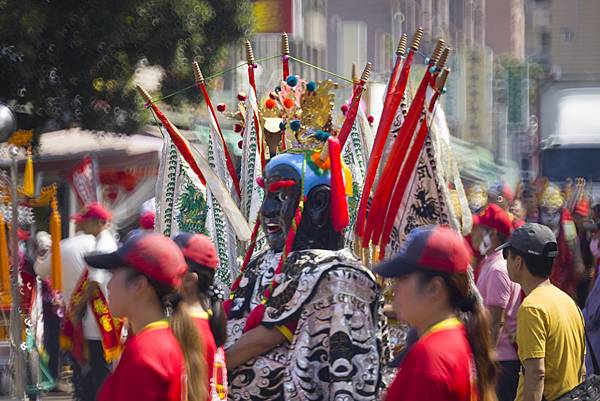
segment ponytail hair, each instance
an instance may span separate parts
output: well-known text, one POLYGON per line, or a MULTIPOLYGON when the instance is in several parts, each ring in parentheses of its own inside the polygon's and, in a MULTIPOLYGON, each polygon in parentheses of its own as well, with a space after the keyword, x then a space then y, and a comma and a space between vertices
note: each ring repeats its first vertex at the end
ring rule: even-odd
POLYGON ((497 401, 496 390, 497 366, 493 359, 493 353, 490 335, 490 326, 482 304, 472 290, 469 278, 467 273, 447 274, 432 271, 420 270, 422 282, 430 281, 434 277, 441 277, 447 285, 449 292, 450 302, 455 308, 466 330, 467 338, 473 354, 476 371, 478 393, 480 401, 497 401))
POLYGON ((170 320, 170 324, 172 331, 180 346, 185 361, 187 390, 187 401, 206 401, 208 398, 208 371, 206 363, 204 346, 192 317, 186 304, 181 301, 181 297, 175 288, 166 285, 146 277, 148 281, 154 288, 163 308, 165 309, 170 320))
POLYGON ((202 305, 209 315, 209 325, 217 347, 224 346, 227 336, 227 316, 223 307, 223 290, 214 285, 214 280, 215 270, 192 261, 186 258, 186 261, 190 270, 198 275, 198 285, 197 289, 199 298, 202 305))
POLYGON ((467 273, 463 274, 454 274, 447 277, 446 281, 450 290, 450 301, 457 308, 461 320, 466 330, 468 341, 472 350, 477 374, 477 385, 481 401, 496 401, 497 399, 495 386, 498 370, 493 358, 493 351, 490 334, 490 328, 488 319, 485 313, 484 307, 470 287, 470 282, 467 273))

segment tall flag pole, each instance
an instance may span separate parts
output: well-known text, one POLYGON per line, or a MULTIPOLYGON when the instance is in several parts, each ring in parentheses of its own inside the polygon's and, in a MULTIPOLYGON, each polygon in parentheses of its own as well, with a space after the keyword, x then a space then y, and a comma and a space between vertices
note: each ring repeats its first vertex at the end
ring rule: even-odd
POLYGON ((204 78, 198 63, 194 60, 193 67, 197 87, 200 89, 207 105, 208 110, 214 122, 214 129, 218 132, 221 145, 225 155, 227 170, 233 182, 233 185, 238 197, 241 197, 241 191, 238 177, 229 151, 215 112, 214 108, 207 90, 204 78))
POLYGON ((349 135, 356 118, 362 95, 365 89, 365 86, 369 78, 372 68, 372 64, 368 62, 358 83, 354 84, 353 89, 353 93, 351 102, 343 124, 339 132, 338 137, 341 147, 343 147, 349 135))
MULTIPOLYGON (((258 99, 257 94, 256 82, 255 77, 255 73, 254 69, 256 68, 255 59, 253 51, 252 46, 249 40, 246 40, 245 44, 247 60, 247 68, 249 83, 253 92, 254 99, 258 99)), ((257 113, 255 111, 253 118, 256 131, 257 143, 261 159, 261 166, 263 170, 266 163, 266 147, 263 140, 262 131, 257 113)))
POLYGON ((401 63, 402 67, 399 76, 396 71, 392 75, 389 82, 383 110, 376 134, 367 169, 363 191, 358 210, 355 226, 355 230, 358 237, 362 238, 364 234, 364 226, 366 215, 366 210, 382 155, 390 130, 395 115, 399 106, 407 84, 410 71, 410 67, 415 53, 418 49, 423 36, 423 28, 419 28, 416 32, 406 58, 404 58, 406 53, 406 38, 405 34, 401 39, 396 53, 397 57, 395 68, 396 70, 401 63))
POLYGON ((240 211, 220 177, 211 169, 208 162, 187 140, 160 110, 147 91, 138 84, 137 89, 146 104, 148 108, 149 106, 167 131, 170 137, 185 161, 196 175, 202 184, 208 186, 217 201, 218 202, 240 241, 248 241, 251 235, 251 231, 246 220, 240 211))
POLYGON ((290 52, 289 45, 289 41, 288 34, 284 32, 282 35, 281 50, 281 54, 283 74, 283 81, 285 81, 289 75, 289 56, 290 52))

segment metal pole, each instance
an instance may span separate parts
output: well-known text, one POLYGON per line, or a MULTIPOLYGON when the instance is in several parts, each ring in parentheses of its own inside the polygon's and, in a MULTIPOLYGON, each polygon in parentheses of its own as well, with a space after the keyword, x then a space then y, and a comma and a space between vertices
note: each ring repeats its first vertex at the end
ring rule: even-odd
POLYGON ((21 348, 22 338, 22 321, 20 313, 21 300, 19 284, 19 266, 18 243, 18 200, 17 196, 18 168, 17 160, 18 154, 18 149, 12 147, 9 152, 11 157, 11 204, 12 208, 10 246, 11 262, 11 289, 12 299, 10 321, 10 329, 11 343, 14 354, 14 396, 18 399, 26 399, 25 388, 25 367, 24 354, 21 348))

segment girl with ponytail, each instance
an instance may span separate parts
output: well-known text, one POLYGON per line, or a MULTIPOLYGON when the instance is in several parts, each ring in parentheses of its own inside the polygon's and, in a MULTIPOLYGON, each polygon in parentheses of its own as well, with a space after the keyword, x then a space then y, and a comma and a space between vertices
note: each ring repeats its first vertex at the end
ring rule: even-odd
POLYGON ((86 256, 86 262, 92 267, 112 270, 112 277, 109 283, 109 306, 114 316, 127 318, 131 332, 120 360, 116 367, 103 384, 98 397, 98 401, 207 401, 207 370, 202 343, 187 305, 180 301, 179 288, 187 269, 183 255, 177 246, 168 238, 156 233, 145 233, 131 237, 114 253, 86 256))
POLYGON ((208 237, 200 234, 181 233, 174 238, 175 243, 180 247, 188 267, 188 271, 183 280, 182 290, 183 300, 189 307, 205 350, 206 363, 208 368, 208 386, 209 396, 211 400, 219 401, 227 398, 227 371, 223 346, 226 340, 226 333, 227 317, 223 307, 223 300, 224 292, 214 284, 214 277, 218 262, 217 252, 213 244, 208 237))
POLYGON ((394 294, 393 305, 398 317, 416 329, 420 339, 409 349, 401 363, 397 376, 387 392, 386 401, 411 400, 496 401, 495 387, 496 367, 493 361, 489 327, 483 308, 471 286, 468 271, 471 254, 463 238, 449 228, 437 226, 428 226, 415 229, 410 233, 398 255, 375 268, 375 272, 384 277, 392 279, 394 284, 394 294))

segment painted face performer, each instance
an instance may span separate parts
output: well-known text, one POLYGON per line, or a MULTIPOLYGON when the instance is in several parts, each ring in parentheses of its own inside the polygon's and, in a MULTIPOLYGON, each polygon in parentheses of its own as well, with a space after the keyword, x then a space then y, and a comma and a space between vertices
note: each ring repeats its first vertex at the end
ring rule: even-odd
MULTIPOLYGON (((320 129, 304 128, 304 120, 295 137, 300 141, 293 148, 270 159, 259 182, 266 193, 258 216, 270 249, 252 259, 247 255, 240 277, 233 283, 229 306, 228 339, 226 345, 229 376, 229 397, 234 400, 275 400, 338 399, 375 400, 380 388, 381 364, 379 317, 380 290, 371 272, 362 266, 348 250, 343 249, 343 229, 348 223, 346 195, 351 186, 351 178, 341 162, 339 140, 320 129)), ((311 115, 308 108, 303 111, 303 116, 311 115)))
POLYGON ((548 184, 542 194, 539 204, 539 213, 540 223, 549 227, 554 233, 558 241, 559 251, 559 255, 555 258, 552 271, 550 278, 552 283, 568 294, 575 298, 577 286, 581 280, 584 269, 576 228, 570 212, 565 206, 565 202, 563 197, 559 188, 552 184, 548 184))

